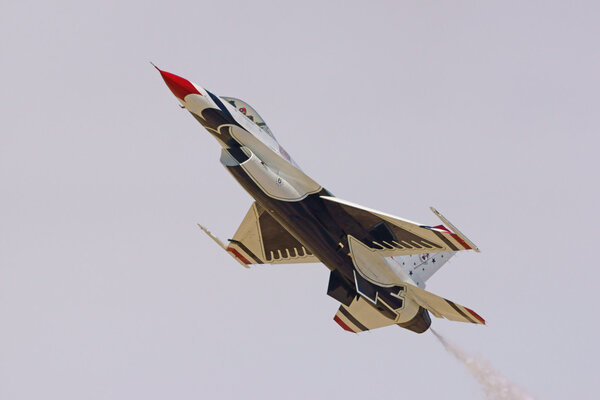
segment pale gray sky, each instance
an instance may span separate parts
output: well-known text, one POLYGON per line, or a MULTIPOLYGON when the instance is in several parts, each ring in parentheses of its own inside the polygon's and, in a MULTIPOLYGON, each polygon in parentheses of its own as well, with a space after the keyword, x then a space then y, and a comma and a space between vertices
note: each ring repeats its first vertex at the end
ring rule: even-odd
POLYGON ((600 104, 599 6, 597 2, 364 2, 150 2, 6 1, 0 5, 1 38, 0 201, 0 399, 34 399, 363 398, 482 399, 481 389, 429 333, 421 335, 393 327, 353 336, 332 321, 338 305, 325 294, 329 274, 323 265, 265 266, 244 270, 195 227, 199 221, 223 238, 231 237, 252 201, 219 164, 219 146, 179 105, 149 61, 204 86, 218 94, 239 97, 256 107, 286 149, 310 175, 341 198, 424 223, 437 222, 427 206, 436 206, 483 250, 458 255, 430 281, 428 289, 474 309, 489 321, 487 328, 434 319, 433 326, 456 344, 489 360, 494 367, 541 399, 596 398, 599 349, 597 316, 599 275, 592 238, 597 237, 600 104))

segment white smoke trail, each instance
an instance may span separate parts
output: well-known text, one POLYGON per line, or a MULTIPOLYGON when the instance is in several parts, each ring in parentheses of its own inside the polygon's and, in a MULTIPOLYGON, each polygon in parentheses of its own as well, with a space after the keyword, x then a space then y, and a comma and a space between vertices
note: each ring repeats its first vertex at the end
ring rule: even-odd
POLYGON ((443 337, 432 329, 430 329, 435 336, 441 343, 448 352, 465 365, 470 374, 475 378, 482 387, 488 400, 532 400, 535 398, 528 394, 522 389, 495 370, 484 360, 473 357, 460 350, 456 345, 450 343, 443 337))

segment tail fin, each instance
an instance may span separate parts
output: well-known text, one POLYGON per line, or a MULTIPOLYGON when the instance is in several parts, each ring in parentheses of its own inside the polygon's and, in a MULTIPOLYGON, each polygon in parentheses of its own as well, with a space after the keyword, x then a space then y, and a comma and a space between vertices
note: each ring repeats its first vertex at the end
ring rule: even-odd
POLYGON ((426 253, 402 256, 387 257, 386 260, 397 263, 413 280, 417 286, 423 289, 426 287, 425 282, 443 266, 447 262, 458 252, 443 252, 441 253, 426 253))

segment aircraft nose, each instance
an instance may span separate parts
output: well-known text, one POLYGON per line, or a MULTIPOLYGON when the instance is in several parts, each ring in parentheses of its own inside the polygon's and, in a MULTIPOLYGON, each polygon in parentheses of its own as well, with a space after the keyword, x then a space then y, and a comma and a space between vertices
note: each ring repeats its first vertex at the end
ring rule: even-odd
POLYGON ((183 101, 184 101, 186 96, 190 94, 195 94, 202 95, 191 82, 177 75, 161 70, 153 64, 153 65, 160 73, 166 84, 175 96, 183 101))

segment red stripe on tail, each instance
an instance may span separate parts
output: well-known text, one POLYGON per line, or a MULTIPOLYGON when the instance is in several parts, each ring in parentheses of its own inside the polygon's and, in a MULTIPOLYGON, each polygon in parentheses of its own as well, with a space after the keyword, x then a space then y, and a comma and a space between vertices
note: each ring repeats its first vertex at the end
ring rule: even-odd
POLYGON ((485 325, 486 323, 484 319, 475 312, 472 310, 466 307, 464 307, 469 313, 483 324, 485 325))

